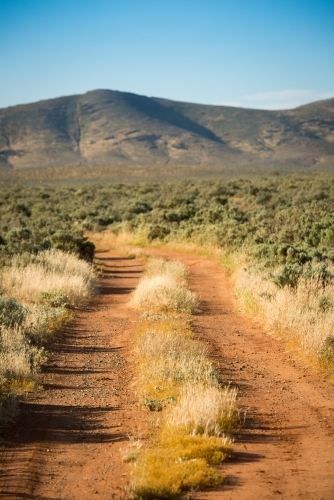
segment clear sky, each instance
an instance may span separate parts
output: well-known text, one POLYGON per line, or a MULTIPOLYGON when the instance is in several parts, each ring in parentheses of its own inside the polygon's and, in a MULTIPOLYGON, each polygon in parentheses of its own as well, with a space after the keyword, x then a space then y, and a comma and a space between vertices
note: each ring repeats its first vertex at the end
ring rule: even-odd
POLYGON ((334 0, 93 0, 0 0, 0 107, 24 103, 103 88, 190 102, 270 109, 286 109, 317 100, 334 97, 334 0))

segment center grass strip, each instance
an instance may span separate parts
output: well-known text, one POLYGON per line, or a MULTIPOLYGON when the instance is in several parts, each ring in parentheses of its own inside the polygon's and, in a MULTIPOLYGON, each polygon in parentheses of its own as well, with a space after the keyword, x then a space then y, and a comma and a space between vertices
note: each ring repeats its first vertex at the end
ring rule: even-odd
POLYGON ((239 427, 239 416, 236 404, 236 390, 221 386, 216 368, 208 356, 207 346, 195 339, 191 327, 190 314, 198 309, 198 299, 187 287, 187 274, 185 268, 180 262, 152 259, 148 264, 146 272, 133 295, 132 306, 141 311, 141 320, 135 335, 135 354, 137 365, 137 392, 141 404, 151 411, 160 411, 157 426, 146 448, 138 441, 130 444, 125 460, 133 462, 133 474, 132 491, 136 499, 178 498, 182 492, 221 485, 225 479, 216 466, 231 454, 231 435, 239 427))

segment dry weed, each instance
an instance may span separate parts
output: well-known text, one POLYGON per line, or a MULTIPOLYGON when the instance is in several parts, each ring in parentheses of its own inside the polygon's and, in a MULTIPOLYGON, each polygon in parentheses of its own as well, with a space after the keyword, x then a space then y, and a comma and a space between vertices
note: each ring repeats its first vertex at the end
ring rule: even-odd
POLYGON ((187 434, 192 435, 197 435, 214 436, 218 437, 236 430, 239 424, 239 417, 236 405, 236 390, 227 387, 223 389, 193 383, 193 384, 188 383, 181 388, 179 398, 176 404, 168 408, 165 415, 165 424, 170 429, 174 428, 182 430, 187 434))
POLYGON ((175 261, 168 261, 158 258, 153 258, 149 260, 145 274, 134 293, 132 298, 131 305, 135 308, 151 313, 167 312, 175 312, 192 314, 197 306, 197 299, 196 294, 188 290, 186 282, 187 273, 185 268, 182 263, 175 261))
POLYGON ((187 435, 181 432, 175 432, 175 429, 164 429, 161 434, 159 443, 163 448, 172 449, 177 459, 189 460, 198 459, 205 459, 208 464, 218 464, 224 461, 232 452, 231 446, 232 442, 230 438, 225 436, 221 437, 201 435, 187 435))
POLYGON ((71 305, 78 305, 90 297, 94 290, 96 281, 94 271, 91 265, 84 261, 81 261, 71 254, 65 253, 58 250, 51 250, 41 253, 37 257, 31 256, 31 262, 22 265, 19 260, 14 261, 11 266, 3 268, 0 275, 0 286, 4 294, 27 303, 37 301, 41 293, 49 291, 60 291, 67 296, 68 300, 71 305))
POLYGON ((217 486, 223 483, 224 479, 221 473, 208 465, 205 459, 195 459, 185 460, 184 458, 175 456, 174 450, 169 449, 148 450, 141 454, 136 463, 135 478, 132 488, 135 498, 144 500, 165 499, 175 499, 180 498, 180 494, 191 489, 203 489, 209 487, 217 486))
POLYGON ((261 317, 271 330, 283 334, 285 338, 291 337, 296 340, 302 349, 311 354, 319 354, 334 328, 334 285, 330 283, 324 286, 316 279, 300 280, 295 290, 288 287, 279 288, 273 283, 258 274, 253 273, 240 268, 236 274, 236 295, 243 310, 248 313, 252 313, 261 317))
POLYGON ((140 336, 138 336, 135 345, 135 352, 138 358, 162 357, 164 356, 178 359, 182 357, 186 354, 191 358, 203 357, 207 356, 207 347, 202 343, 193 339, 187 329, 180 332, 172 326, 167 330, 160 325, 155 325, 151 328, 144 329, 140 336))
POLYGON ((70 305, 76 306, 88 299, 95 289, 95 274, 92 266, 86 262, 78 260, 75 256, 56 250, 51 250, 35 255, 24 255, 12 260, 10 265, 1 269, 0 276, 0 287, 3 294, 1 298, 0 329, 0 415, 8 417, 11 410, 15 411, 14 397, 33 389, 36 385, 35 376, 39 369, 41 364, 46 359, 43 345, 49 336, 57 331, 70 319, 71 315, 66 307, 70 305))
POLYGON ((10 378, 28 378, 33 376, 37 372, 42 361, 45 359, 44 350, 31 345, 27 341, 25 334, 22 327, 7 328, 2 326, 0 334, 0 375, 10 378))
POLYGON ((161 258, 151 258, 148 263, 145 273, 145 275, 150 277, 154 276, 158 276, 165 275, 171 276, 181 284, 186 286, 186 279, 188 274, 184 265, 179 261, 167 261, 161 258))
POLYGON ((123 458, 123 461, 127 463, 136 461, 143 444, 142 440, 138 437, 133 435, 129 435, 129 443, 125 450, 124 450, 122 458, 123 458))
POLYGON ((192 313, 197 308, 197 299, 196 294, 188 290, 184 285, 180 284, 173 276, 165 275, 158 275, 160 276, 143 277, 133 295, 131 305, 135 308, 151 312, 167 312, 172 311, 186 313, 192 313))
POLYGON ((202 343, 193 339, 193 335, 186 320, 175 319, 170 321, 165 321, 151 323, 146 321, 138 330, 135 340, 135 352, 138 363, 138 375, 137 384, 139 396, 150 409, 161 409, 165 404, 175 400, 178 395, 178 388, 183 384, 188 381, 218 386, 218 376, 214 364, 207 358, 207 347, 202 343))

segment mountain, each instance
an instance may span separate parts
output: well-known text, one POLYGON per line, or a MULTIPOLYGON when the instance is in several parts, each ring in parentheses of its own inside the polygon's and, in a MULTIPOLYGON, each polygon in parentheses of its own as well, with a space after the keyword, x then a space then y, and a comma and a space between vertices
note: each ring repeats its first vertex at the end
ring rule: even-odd
POLYGON ((204 105, 173 101, 108 90, 96 90, 85 94, 57 98, 30 104, 0 109, 0 169, 78 165, 152 164, 191 165, 258 165, 332 168, 334 161, 334 99, 325 100, 285 111, 270 111, 221 106, 204 105))

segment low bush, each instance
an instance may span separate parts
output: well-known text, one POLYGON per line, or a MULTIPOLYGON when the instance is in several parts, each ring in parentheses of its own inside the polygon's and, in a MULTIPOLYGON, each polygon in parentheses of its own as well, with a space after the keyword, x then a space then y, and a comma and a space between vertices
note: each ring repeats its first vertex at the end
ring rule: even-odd
POLYGON ((78 257, 88 262, 92 262, 94 257, 95 246, 92 242, 88 241, 87 237, 80 236, 76 236, 68 232, 64 232, 58 231, 49 238, 54 248, 62 251, 68 253, 72 253, 78 257))
POLYGON ((0 328, 3 326, 7 327, 14 326, 14 325, 19 326, 23 321, 25 317, 25 310, 22 304, 18 301, 10 297, 0 296, 0 328))

